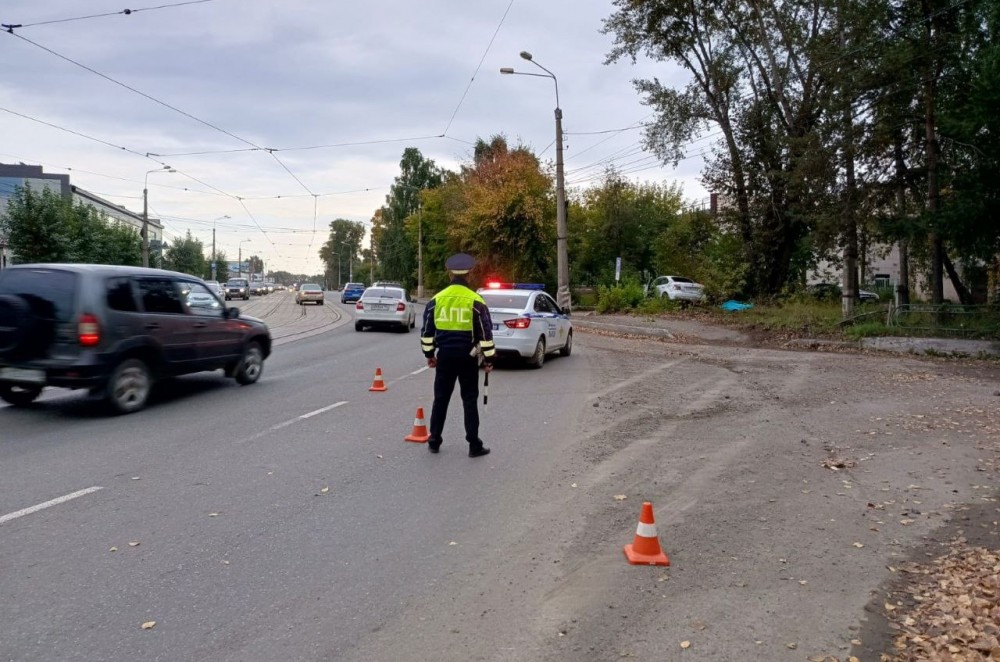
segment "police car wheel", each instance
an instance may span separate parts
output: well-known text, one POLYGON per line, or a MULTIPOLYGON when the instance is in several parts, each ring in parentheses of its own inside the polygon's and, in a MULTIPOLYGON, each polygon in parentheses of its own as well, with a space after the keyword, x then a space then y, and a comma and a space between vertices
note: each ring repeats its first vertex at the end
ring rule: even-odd
POLYGON ((565 344, 559 351, 561 356, 570 356, 572 349, 573 339, 573 335, 571 330, 567 336, 565 344))
POLYGON ((544 365, 546 349, 545 341, 544 337, 540 337, 538 341, 534 352, 528 363, 532 368, 539 369, 544 365))

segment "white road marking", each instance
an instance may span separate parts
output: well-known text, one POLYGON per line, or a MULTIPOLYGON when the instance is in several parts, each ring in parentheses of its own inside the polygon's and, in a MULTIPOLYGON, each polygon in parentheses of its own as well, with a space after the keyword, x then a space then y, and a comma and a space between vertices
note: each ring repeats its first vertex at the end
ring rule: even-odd
POLYGON ((416 375, 421 373, 429 369, 428 365, 423 367, 410 373, 410 375, 416 375))
POLYGON ((344 405, 348 403, 348 401, 342 401, 335 403, 311 412, 299 416, 300 419, 307 419, 314 416, 344 405))
POLYGON ((97 486, 93 486, 53 499, 49 501, 7 514, 0 517, 0 525, 15 519, 49 508, 103 489, 103 487, 97 486))

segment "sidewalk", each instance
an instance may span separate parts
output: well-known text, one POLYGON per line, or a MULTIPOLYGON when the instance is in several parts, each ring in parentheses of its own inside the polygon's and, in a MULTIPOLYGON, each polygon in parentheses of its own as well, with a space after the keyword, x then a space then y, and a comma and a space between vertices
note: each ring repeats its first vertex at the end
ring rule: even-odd
MULTIPOLYGON (((602 331, 616 334, 652 337, 671 339, 681 342, 699 342, 730 345, 754 345, 758 343, 748 335, 740 331, 723 326, 692 320, 661 316, 610 314, 601 314, 588 311, 574 313, 572 319, 574 326, 585 330, 602 331)), ((853 341, 840 341, 824 339, 795 338, 783 342, 783 346, 791 348, 836 348, 881 351, 921 355, 927 354, 975 357, 990 356, 1000 356, 1000 342, 994 341, 914 337, 874 337, 853 341)))

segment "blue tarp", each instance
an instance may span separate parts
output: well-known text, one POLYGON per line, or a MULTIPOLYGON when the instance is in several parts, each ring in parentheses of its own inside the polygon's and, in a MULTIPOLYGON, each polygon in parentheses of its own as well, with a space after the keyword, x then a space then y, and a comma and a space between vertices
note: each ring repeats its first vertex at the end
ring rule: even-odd
POLYGON ((721 309, 732 312, 737 311, 741 311, 749 309, 753 307, 753 305, 749 303, 744 303, 733 300, 729 300, 724 303, 720 306, 721 309))

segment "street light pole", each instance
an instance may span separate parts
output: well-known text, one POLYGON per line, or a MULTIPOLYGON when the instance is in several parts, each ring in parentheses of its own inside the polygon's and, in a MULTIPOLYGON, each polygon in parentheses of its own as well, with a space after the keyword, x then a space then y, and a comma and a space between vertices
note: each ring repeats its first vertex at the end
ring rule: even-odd
POLYGON ((518 72, 511 68, 501 68, 499 73, 545 77, 551 78, 555 83, 556 107, 554 112, 556 129, 556 190, 557 254, 557 302, 560 307, 570 311, 571 301, 569 282, 567 240, 567 230, 563 154, 562 112, 560 107, 557 78, 553 73, 533 60, 532 54, 526 51, 522 51, 519 56, 546 72, 546 74, 538 74, 518 72))
POLYGON ((243 274, 242 267, 243 267, 242 260, 242 243, 246 243, 251 242, 251 239, 247 239, 239 241, 238 273, 238 277, 242 278, 243 274))
POLYGON ((231 216, 225 215, 213 220, 213 226, 212 261, 211 268, 211 278, 213 281, 217 281, 217 263, 216 240, 216 223, 218 220, 229 219, 231 216))
POLYGON ((146 173, 144 178, 143 201, 143 215, 142 238, 142 258, 144 267, 149 267, 149 250, 148 227, 148 176, 153 173, 165 171, 170 172, 177 172, 168 165, 163 165, 162 168, 150 170, 146 173))

